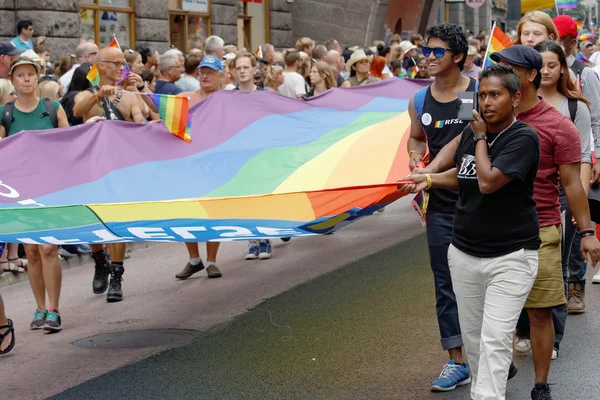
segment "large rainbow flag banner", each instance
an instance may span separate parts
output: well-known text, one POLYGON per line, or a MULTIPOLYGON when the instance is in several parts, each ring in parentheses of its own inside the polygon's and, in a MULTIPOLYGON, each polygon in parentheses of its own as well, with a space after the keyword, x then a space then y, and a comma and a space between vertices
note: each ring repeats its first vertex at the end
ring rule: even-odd
POLYGON ((0 156, 11 160, 17 153, 36 163, 4 163, 0 180, 0 242, 41 243, 104 243, 118 241, 224 241, 322 234, 335 230, 368 215, 403 196, 395 182, 408 174, 407 144, 410 121, 407 109, 409 100, 425 83, 393 78, 376 84, 347 89, 335 89, 308 101, 292 99, 270 92, 219 91, 191 108, 194 142, 186 143, 170 134, 163 124, 139 124, 116 121, 104 121, 61 129, 22 132, 0 141, 0 156))
POLYGON ((192 123, 189 111, 188 99, 186 96, 166 95, 160 94, 148 93, 148 94, 157 108, 161 118, 170 132, 181 139, 191 143, 191 127, 192 123))
POLYGON ((578 4, 578 0, 556 0, 556 8, 559 9, 572 9, 577 8, 578 4))
POLYGON ((504 32, 499 28, 494 23, 485 56, 484 65, 484 69, 489 67, 495 63, 495 62, 491 60, 490 55, 495 52, 498 52, 508 47, 512 46, 512 42, 504 32))

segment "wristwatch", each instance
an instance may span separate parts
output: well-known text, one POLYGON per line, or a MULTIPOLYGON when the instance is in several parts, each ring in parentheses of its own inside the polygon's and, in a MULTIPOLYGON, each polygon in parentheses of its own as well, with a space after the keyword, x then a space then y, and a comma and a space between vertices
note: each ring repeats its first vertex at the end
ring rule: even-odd
POLYGON ((479 140, 486 140, 486 136, 484 135, 474 135, 474 141, 475 145, 479 140))

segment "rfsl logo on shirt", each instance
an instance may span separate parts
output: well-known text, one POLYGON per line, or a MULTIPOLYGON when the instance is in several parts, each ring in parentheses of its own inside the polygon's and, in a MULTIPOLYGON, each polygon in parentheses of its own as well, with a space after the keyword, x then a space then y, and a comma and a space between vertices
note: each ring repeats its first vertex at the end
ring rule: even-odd
POLYGON ((447 125, 460 124, 464 123, 463 122, 462 120, 458 119, 452 119, 448 120, 442 120, 436 121, 434 127, 437 128, 442 128, 447 125))

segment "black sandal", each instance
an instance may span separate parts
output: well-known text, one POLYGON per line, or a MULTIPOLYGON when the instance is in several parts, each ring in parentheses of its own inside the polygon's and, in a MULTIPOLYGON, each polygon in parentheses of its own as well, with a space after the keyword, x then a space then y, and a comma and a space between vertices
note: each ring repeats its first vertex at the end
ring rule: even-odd
POLYGON ((0 330, 3 329, 8 328, 6 332, 2 333, 0 333, 0 345, 4 342, 5 338, 10 334, 12 335, 11 338, 11 342, 9 346, 4 350, 0 351, 0 355, 6 354, 8 353, 14 348, 16 340, 15 336, 14 331, 13 321, 10 319, 8 319, 8 324, 6 325, 0 326, 0 330))
POLYGON ((8 261, 2 261, 0 264, 8 264, 8 269, 6 269, 2 268, 2 271, 5 272, 12 272, 16 277, 19 273, 23 273, 27 271, 23 268, 13 264, 8 261), (19 270, 22 269, 22 271, 19 270))
POLYGON ((7 261, 20 268, 23 268, 26 272, 28 269, 28 264, 26 259, 24 260, 20 258, 17 257, 12 259, 8 258, 7 261), (14 262, 18 260, 18 264, 14 262))

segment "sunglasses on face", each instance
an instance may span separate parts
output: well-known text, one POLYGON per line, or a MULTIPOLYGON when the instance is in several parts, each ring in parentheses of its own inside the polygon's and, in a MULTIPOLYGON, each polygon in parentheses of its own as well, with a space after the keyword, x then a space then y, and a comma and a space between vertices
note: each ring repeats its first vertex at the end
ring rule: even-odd
POLYGON ((422 48, 422 52, 425 57, 429 57, 433 51, 434 58, 443 58, 445 54, 446 50, 451 52, 452 50, 448 48, 438 47, 432 48, 426 46, 422 48))

